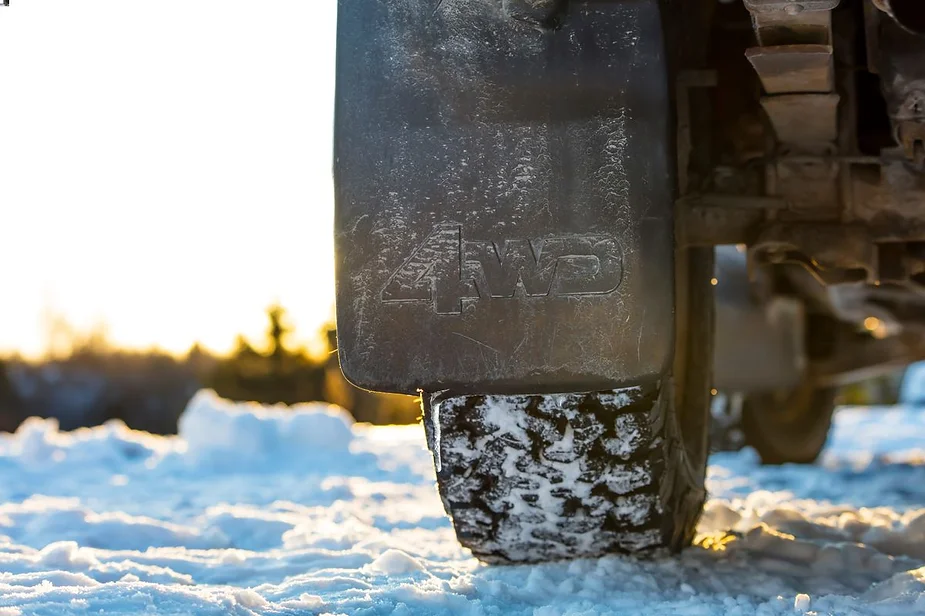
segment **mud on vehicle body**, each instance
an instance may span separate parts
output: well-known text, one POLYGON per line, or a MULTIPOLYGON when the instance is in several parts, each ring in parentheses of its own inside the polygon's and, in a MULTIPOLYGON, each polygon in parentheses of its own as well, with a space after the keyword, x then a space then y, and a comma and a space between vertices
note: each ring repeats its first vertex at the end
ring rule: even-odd
POLYGON ((522 562, 689 544, 702 506, 711 400, 718 391, 739 401, 746 438, 767 462, 811 462, 825 443, 838 384, 925 358, 925 8, 915 0, 580 1, 576 0, 339 0, 335 149, 338 338, 341 364, 348 379, 366 389, 420 395, 441 495, 462 543, 488 562, 522 562))

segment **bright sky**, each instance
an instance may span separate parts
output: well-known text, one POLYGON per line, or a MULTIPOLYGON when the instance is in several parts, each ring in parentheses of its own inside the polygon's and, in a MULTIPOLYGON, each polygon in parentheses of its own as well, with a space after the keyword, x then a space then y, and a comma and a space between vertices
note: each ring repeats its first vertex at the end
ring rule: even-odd
POLYGON ((265 328, 264 307, 278 299, 305 340, 333 313, 331 152, 333 107, 335 0, 14 0, 0 11, 0 351, 41 352, 44 344, 43 313, 59 312, 83 329, 105 320, 115 342, 134 347, 155 346, 182 353, 197 339, 214 350, 229 350, 237 332, 258 339, 265 328))

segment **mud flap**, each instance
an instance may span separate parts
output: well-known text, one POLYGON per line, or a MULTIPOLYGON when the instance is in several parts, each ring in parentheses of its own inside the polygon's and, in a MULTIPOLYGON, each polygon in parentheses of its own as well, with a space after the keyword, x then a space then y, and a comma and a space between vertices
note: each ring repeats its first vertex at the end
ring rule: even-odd
POLYGON ((667 69, 657 0, 567 2, 567 10, 540 21, 521 18, 509 8, 515 0, 339 0, 335 145, 337 323, 340 360, 347 379, 364 388, 388 392, 523 393, 589 391, 654 381, 667 371, 673 351, 673 202, 675 182, 667 69))

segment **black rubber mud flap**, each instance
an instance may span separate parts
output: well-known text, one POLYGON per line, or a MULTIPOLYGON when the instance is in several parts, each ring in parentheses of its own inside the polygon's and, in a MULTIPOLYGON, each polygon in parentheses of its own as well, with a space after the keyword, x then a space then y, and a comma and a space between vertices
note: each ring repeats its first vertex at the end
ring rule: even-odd
POLYGON ((673 220, 674 172, 668 80, 658 0, 549 3, 562 11, 540 21, 525 19, 509 10, 516 0, 339 0, 335 137, 337 322, 340 360, 347 379, 364 388, 389 392, 531 393, 603 390, 656 381, 671 365, 674 340, 673 299, 673 220))

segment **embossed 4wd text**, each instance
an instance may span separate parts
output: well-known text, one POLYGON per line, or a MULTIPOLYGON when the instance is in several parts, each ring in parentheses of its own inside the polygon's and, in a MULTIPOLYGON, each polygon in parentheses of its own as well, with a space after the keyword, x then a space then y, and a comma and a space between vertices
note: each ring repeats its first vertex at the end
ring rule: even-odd
POLYGON ((614 237, 602 234, 556 236, 538 239, 509 239, 499 242, 464 239, 461 225, 447 224, 437 226, 390 277, 381 294, 382 302, 431 302, 437 314, 461 314, 464 300, 514 298, 520 288, 526 297, 557 297, 612 294, 622 283, 623 263, 621 247, 614 237))

